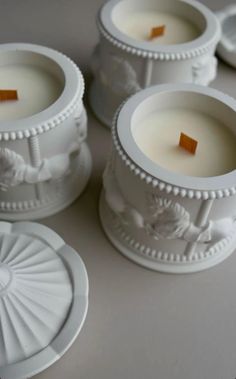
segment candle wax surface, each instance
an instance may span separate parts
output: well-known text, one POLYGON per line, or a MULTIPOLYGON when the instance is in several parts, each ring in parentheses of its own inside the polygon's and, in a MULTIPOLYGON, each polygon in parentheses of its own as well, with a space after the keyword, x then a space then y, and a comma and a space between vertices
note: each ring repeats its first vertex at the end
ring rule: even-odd
POLYGON ((133 127, 132 131, 134 139, 139 148, 149 159, 170 171, 190 176, 202 177, 206 177, 222 175, 235 169, 236 167, 236 137, 225 125, 213 118, 203 113, 194 110, 184 109, 169 109, 150 114, 144 121, 139 123, 133 127), (199 142, 197 148, 195 155, 178 146, 181 131, 199 142))
POLYGON ((18 91, 18 100, 14 101, 8 101, 0 102, 0 121, 9 121, 28 117, 40 112, 47 108, 56 101, 61 94, 63 89, 62 83, 55 77, 44 69, 36 66, 24 64, 18 65, 0 66, 0 89, 13 89, 18 91))
POLYGON ((200 34, 200 30, 192 23, 186 19, 180 17, 170 13, 152 11, 139 12, 134 12, 130 14, 123 20, 117 26, 123 33, 134 39, 143 41, 147 41, 160 45, 179 44, 188 42, 197 38, 200 34), (161 26, 165 24, 165 30, 164 35, 155 38, 151 40, 149 38, 151 30, 154 27, 161 26))

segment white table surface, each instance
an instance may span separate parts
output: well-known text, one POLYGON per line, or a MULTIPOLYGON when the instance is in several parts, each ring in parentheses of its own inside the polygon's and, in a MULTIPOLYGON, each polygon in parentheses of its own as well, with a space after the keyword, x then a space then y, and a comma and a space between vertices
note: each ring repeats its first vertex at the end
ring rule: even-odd
MULTIPOLYGON (((201 273, 182 276, 161 274, 144 269, 129 261, 118 253, 106 239, 100 227, 97 209, 98 198, 101 186, 101 177, 109 148, 110 138, 109 131, 100 124, 89 111, 89 141, 94 161, 92 177, 85 192, 74 204, 64 211, 41 222, 57 232, 80 253, 87 267, 90 283, 90 304, 86 322, 78 339, 62 359, 35 378, 40 379, 76 378, 85 379, 236 379, 236 258, 235 254, 220 265, 212 269, 201 273)), ((29 42, 47 45, 63 52, 76 61, 86 75, 87 89, 90 81, 89 68, 89 57, 98 39, 95 21, 96 13, 103 0, 1 0, 0 5, 0 43, 13 42, 29 42)), ((236 97, 236 71, 220 62, 218 78, 212 86, 236 97)), ((222 0, 204 0, 203 3, 216 10, 231 2, 222 0)))

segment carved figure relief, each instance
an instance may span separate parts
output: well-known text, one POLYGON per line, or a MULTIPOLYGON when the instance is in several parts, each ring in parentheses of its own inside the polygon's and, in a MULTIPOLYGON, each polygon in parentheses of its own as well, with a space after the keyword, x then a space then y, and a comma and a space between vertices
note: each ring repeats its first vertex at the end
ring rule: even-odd
POLYGON ((22 183, 33 184, 50 180, 55 180, 61 178, 69 173, 70 164, 70 160, 71 154, 75 153, 75 145, 68 154, 63 154, 57 155, 47 159, 43 159, 39 167, 35 167, 26 163, 23 157, 13 151, 6 148, 0 148, 0 189, 3 191, 7 191, 9 187, 14 187, 22 183))
POLYGON ((200 227, 196 226, 190 219, 190 215, 184 207, 178 203, 166 198, 163 198, 153 194, 149 195, 147 201, 147 212, 148 216, 144 218, 134 207, 127 203, 120 189, 116 178, 114 174, 114 158, 113 156, 105 169, 103 181, 106 202, 110 208, 124 225, 133 225, 138 228, 145 230, 147 234, 151 236, 155 239, 181 239, 187 242, 215 243, 228 236, 236 227, 236 217, 230 218, 224 218, 214 221, 208 221, 204 226, 200 227))
POLYGON ((151 217, 151 221, 146 226, 148 233, 156 239, 164 238, 169 239, 174 239, 178 238, 190 242, 208 243, 216 242, 228 236, 236 226, 236 218, 224 218, 213 221, 208 221, 204 226, 200 227, 193 224, 190 219, 190 215, 183 206, 178 203, 168 199, 162 198, 152 194, 149 201, 149 209, 151 217))
POLYGON ((217 59, 213 56, 203 56, 194 64, 192 68, 193 78, 193 82, 196 84, 204 85, 208 85, 208 83, 215 79, 216 75, 217 63, 217 59))
POLYGON ((70 173, 71 161, 80 151, 81 145, 87 137, 86 114, 83 110, 83 112, 75 116, 75 120, 77 129, 77 138, 71 145, 67 153, 56 155, 49 158, 43 159, 38 167, 35 167, 25 162, 24 158, 19 154, 7 148, 0 148, 0 190, 7 191, 9 187, 14 187, 22 183, 34 184, 51 180, 56 180, 62 178, 70 173))
POLYGON ((109 60, 109 66, 106 71, 106 73, 100 64, 101 55, 100 49, 100 45, 97 45, 94 51, 92 58, 92 63, 91 67, 94 74, 94 76, 98 76, 103 85, 110 88, 113 92, 120 96, 129 96, 135 93, 141 89, 141 87, 138 82, 137 75, 134 69, 129 62, 122 58, 114 55, 110 55, 109 60))

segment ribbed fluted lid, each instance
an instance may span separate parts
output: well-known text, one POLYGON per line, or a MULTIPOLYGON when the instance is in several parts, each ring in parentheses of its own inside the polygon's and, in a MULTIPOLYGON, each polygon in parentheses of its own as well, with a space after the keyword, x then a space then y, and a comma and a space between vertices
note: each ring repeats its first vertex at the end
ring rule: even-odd
MULTIPOLYGON (((73 278, 60 252, 67 247, 56 234, 52 231, 50 244, 50 233, 49 229, 41 226, 37 235, 36 230, 38 224, 28 223, 18 223, 10 230, 1 231, 1 224, 4 226, 12 224, 0 223, 0 377, 2 376, 1 372, 15 364, 22 363, 47 348, 60 333, 67 321, 74 299, 74 293, 73 278), (47 232, 46 237, 44 241, 43 229, 47 232), (26 225, 34 228, 28 232, 26 225), (25 232, 17 230, 23 226, 25 232)), ((40 372, 40 367, 34 369, 40 372)))

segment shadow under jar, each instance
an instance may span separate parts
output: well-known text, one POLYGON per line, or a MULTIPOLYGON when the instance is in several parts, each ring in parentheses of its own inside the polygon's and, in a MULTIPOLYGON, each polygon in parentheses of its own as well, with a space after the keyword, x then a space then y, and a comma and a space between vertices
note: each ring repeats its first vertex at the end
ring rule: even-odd
POLYGON ((43 218, 57 212, 70 204, 84 189, 90 175, 91 167, 91 156, 86 143, 87 125, 87 119, 82 100, 84 89, 84 81, 81 73, 77 66, 68 58, 62 54, 46 47, 28 44, 17 43, 0 45, 0 90, 17 90, 19 100, 0 101, 0 219, 14 220, 43 218))
POLYGON ((232 253, 236 246, 236 128, 236 101, 221 92, 206 87, 189 84, 166 84, 148 88, 131 97, 116 114, 112 131, 112 151, 104 173, 102 194, 100 200, 100 216, 103 227, 108 237, 117 249, 129 258, 146 267, 160 271, 174 273, 183 273, 199 271, 216 265, 232 253), (181 131, 199 142, 195 154, 191 154, 178 145, 181 131))
POLYGON ((217 62, 214 53, 221 34, 221 28, 216 16, 201 3, 191 0, 148 0, 144 1, 138 0, 110 0, 103 5, 98 16, 98 27, 100 34, 100 42, 95 49, 92 59, 92 68, 94 79, 90 91, 90 101, 93 111, 104 124, 111 126, 112 119, 117 108, 125 99, 139 90, 155 84, 174 82, 186 82, 207 85, 215 78, 217 62), (164 26, 164 35, 151 39, 149 38, 151 29, 159 26, 164 26))

